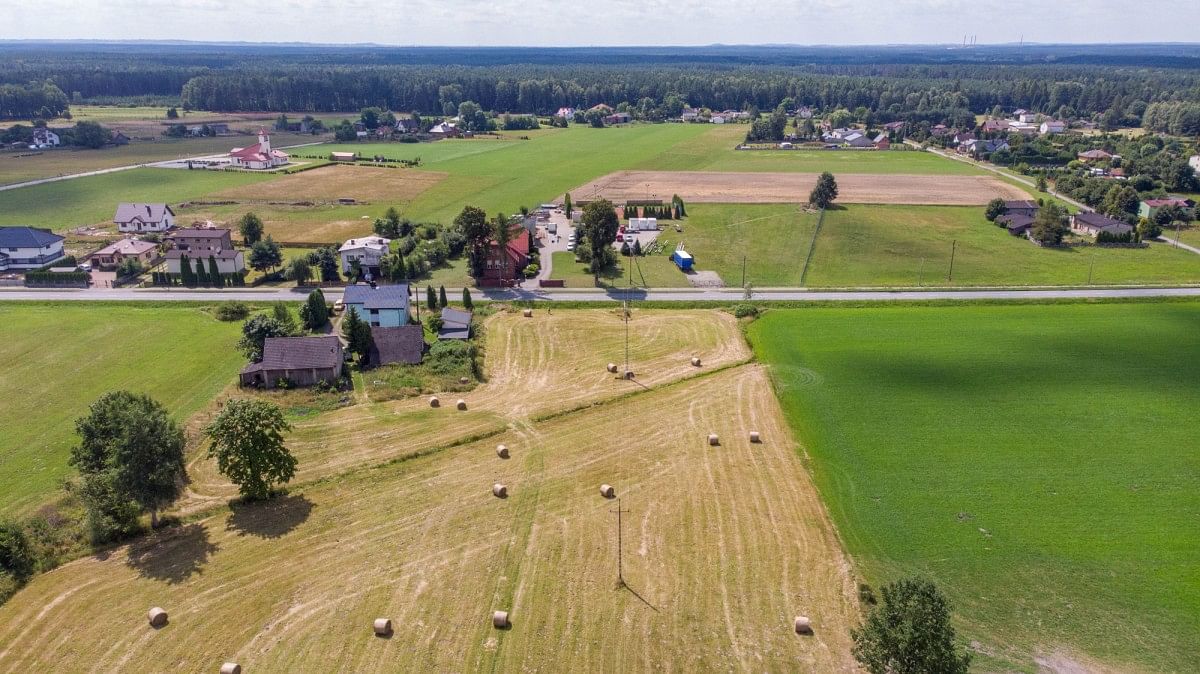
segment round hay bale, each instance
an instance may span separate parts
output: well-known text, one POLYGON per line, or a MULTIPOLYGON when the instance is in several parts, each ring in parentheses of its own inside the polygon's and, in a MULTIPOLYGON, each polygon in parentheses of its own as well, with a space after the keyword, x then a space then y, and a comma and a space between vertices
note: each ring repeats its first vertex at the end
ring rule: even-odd
POLYGON ((809 635, 813 634, 813 630, 809 618, 805 616, 796 616, 794 623, 794 629, 797 634, 805 635, 809 635))
POLYGON ((693 356, 691 359, 691 364, 696 367, 699 367, 701 364, 701 360, 699 357, 693 356))
POLYGON ((504 629, 509 627, 510 625, 509 619, 507 611, 502 611, 498 610, 493 612, 492 621, 494 627, 498 629, 504 629))
POLYGON ((160 628, 164 626, 168 623, 168 615, 166 611, 159 607, 152 607, 148 613, 148 620, 150 625, 155 628, 160 628))
POLYGON ((495 483, 492 490, 494 495, 499 498, 507 498, 507 487, 500 483, 495 483))
POLYGON ((242 669, 239 663, 227 662, 222 665, 220 670, 220 674, 241 674, 242 669))
POLYGON ((607 484, 602 484, 600 487, 600 491, 601 495, 605 498, 613 498, 615 495, 615 490, 611 485, 607 484))
POLYGON ((616 364, 612 362, 608 363, 606 368, 608 372, 612 373, 616 373, 618 369, 616 364))
POLYGON ((469 383, 470 379, 469 378, 464 376, 465 377, 460 377, 459 382, 460 384, 465 385, 469 383))
POLYGON ((757 431, 751 431, 749 435, 751 443, 761 443, 761 438, 760 433, 757 431))
POLYGON ((523 316, 526 318, 531 318, 533 315, 533 310, 529 308, 527 308, 523 310, 523 316))
POLYGON ((625 378, 631 380, 635 378, 635 373, 632 371, 626 371, 625 374, 625 378))
POLYGON ((718 435, 714 433, 715 434, 709 434, 708 439, 708 445, 715 446, 719 445, 719 439, 718 435))
POLYGON ((393 633, 392 621, 388 618, 376 618, 373 623, 373 630, 376 636, 389 636, 393 633))
POLYGON ((509 450, 505 445, 501 444, 498 445, 496 450, 497 456, 504 459, 509 458, 509 450))
POLYGON ((429 400, 429 404, 431 408, 436 408, 440 407, 440 401, 438 397, 432 396, 429 400))
POLYGON ((459 399, 456 403, 456 408, 461 411, 465 411, 467 408, 467 404, 465 400, 459 399))

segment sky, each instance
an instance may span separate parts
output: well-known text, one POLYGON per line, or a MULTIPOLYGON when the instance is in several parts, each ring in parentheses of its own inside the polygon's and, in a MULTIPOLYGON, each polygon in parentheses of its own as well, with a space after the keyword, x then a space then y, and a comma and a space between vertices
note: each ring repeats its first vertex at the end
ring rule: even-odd
POLYGON ((21 11, 16 0, 0 0, 6 25, 0 28, 0 39, 140 39, 267 42, 374 43, 389 45, 553 46, 755 44, 930 44, 961 43, 965 34, 974 34, 979 44, 1015 42, 1200 42, 1200 0, 1058 0, 1054 2, 990 3, 977 0, 755 0, 751 3, 714 0, 563 0, 544 2, 525 0, 396 0, 389 2, 361 0, 282 0, 250 3, 235 0, 42 0, 35 11, 21 11))

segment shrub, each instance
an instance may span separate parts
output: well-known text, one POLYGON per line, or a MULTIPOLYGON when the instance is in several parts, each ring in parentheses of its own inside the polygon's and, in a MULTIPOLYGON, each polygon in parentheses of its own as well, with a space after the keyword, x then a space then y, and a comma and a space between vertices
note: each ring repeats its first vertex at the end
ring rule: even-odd
POLYGON ((7 574, 19 582, 24 582, 34 573, 36 560, 28 538, 22 527, 13 522, 0 522, 0 572, 7 574))
POLYGON ((755 305, 742 303, 743 304, 738 304, 733 307, 733 312, 736 318, 755 317, 759 314, 759 310, 755 305))
POLYGON ((248 306, 241 302, 224 302, 215 309, 215 316, 218 320, 227 322, 243 320, 249 316, 250 310, 248 306))
POLYGON ((438 374, 446 374, 468 370, 473 370, 476 351, 475 346, 465 341, 453 340, 435 342, 430 349, 427 362, 431 371, 438 374))

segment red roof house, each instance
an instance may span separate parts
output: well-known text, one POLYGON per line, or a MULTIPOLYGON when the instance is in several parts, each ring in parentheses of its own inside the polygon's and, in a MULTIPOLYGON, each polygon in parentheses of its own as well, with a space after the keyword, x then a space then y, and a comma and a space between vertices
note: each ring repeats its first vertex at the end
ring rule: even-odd
POLYGON ((499 244, 493 239, 490 243, 488 253, 485 263, 482 277, 476 280, 481 287, 514 285, 516 281, 524 277, 523 271, 529 260, 530 246, 530 237, 527 231, 519 222, 513 225, 512 235, 513 239, 508 243, 502 255, 499 244))
POLYGON ((248 147, 234 149, 228 154, 233 167, 259 170, 274 168, 288 163, 289 155, 281 151, 272 149, 269 136, 264 128, 260 128, 258 135, 259 143, 248 147))

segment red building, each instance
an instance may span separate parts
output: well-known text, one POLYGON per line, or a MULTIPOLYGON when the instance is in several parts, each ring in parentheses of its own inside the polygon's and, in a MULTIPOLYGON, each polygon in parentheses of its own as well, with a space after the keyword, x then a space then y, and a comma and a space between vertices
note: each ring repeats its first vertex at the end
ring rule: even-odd
POLYGON ((505 248, 502 255, 500 246, 495 240, 491 240, 482 276, 476 282, 482 287, 511 286, 524 277, 523 271, 529 261, 530 243, 530 234, 517 222, 513 227, 512 234, 513 238, 505 248))

